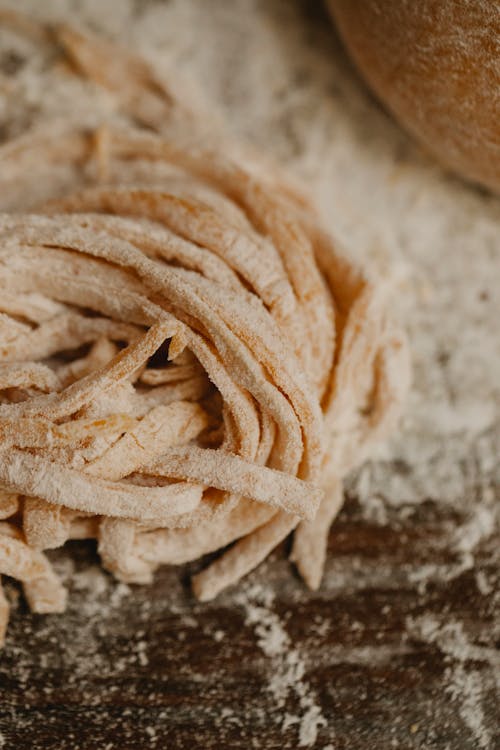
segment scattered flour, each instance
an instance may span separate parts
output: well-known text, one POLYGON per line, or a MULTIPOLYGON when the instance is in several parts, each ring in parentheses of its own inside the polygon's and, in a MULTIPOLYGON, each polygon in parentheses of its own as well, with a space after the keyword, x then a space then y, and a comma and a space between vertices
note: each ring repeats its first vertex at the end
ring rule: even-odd
POLYGON ((298 724, 298 747, 310 747, 316 743, 319 728, 328 724, 305 677, 306 669, 305 660, 299 649, 293 645, 280 618, 272 608, 274 594, 271 589, 255 584, 244 589, 234 598, 245 610, 245 624, 253 626, 257 639, 257 644, 270 661, 268 672, 269 676, 267 687, 275 703, 277 709, 284 710, 288 696, 293 693, 298 700, 301 712, 297 717, 285 712, 282 726, 283 731, 294 724, 298 724))
POLYGON ((140 666, 147 666, 149 663, 149 659, 146 652, 148 645, 146 641, 142 640, 136 644, 137 655, 140 666))
POLYGON ((500 504, 496 500, 492 491, 488 489, 485 493, 483 503, 476 508, 471 518, 464 524, 457 529, 454 541, 454 547, 458 552, 468 553, 472 552, 478 545, 481 541, 490 537, 498 526, 498 522, 500 518, 500 504))
POLYGON ((132 592, 131 588, 125 583, 118 583, 114 588, 111 594, 110 603, 113 608, 119 608, 124 598, 130 596, 132 592))
MULTIPOLYGON (((108 578, 100 566, 95 565, 77 573, 74 573, 71 579, 73 587, 77 590, 86 590, 97 596, 105 592, 108 586, 108 578)), ((116 591, 118 589, 118 585, 115 590, 116 591)))
POLYGON ((480 593, 484 596, 489 596, 494 590, 494 586, 490 582, 487 577, 483 570, 477 570, 475 573, 475 578, 477 587, 480 593))
POLYGON ((491 731, 487 728, 482 702, 484 695, 484 680, 478 672, 469 667, 465 670, 465 663, 472 660, 485 663, 490 668, 498 689, 500 689, 500 655, 496 650, 471 644, 464 630, 463 624, 450 619, 443 624, 434 615, 424 615, 417 618, 408 618, 406 625, 410 635, 425 642, 437 645, 449 663, 445 673, 446 691, 458 705, 460 716, 473 735, 479 748, 489 749, 492 745, 491 731))

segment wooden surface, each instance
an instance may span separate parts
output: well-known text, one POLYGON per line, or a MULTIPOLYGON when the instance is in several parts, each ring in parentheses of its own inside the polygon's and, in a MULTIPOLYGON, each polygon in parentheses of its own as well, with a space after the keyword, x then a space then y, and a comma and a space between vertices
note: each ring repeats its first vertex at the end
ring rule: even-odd
POLYGON ((467 722, 477 717, 492 748, 498 713, 495 691, 495 610, 489 591, 496 573, 494 540, 479 549, 474 568, 455 575, 461 562, 446 551, 447 532, 459 519, 452 514, 444 516, 433 503, 426 503, 402 522, 383 527, 362 521, 356 501, 351 499, 332 533, 325 585, 317 594, 307 592, 290 569, 283 547, 246 582, 243 590, 226 593, 216 603, 201 605, 192 600, 184 573, 171 568, 160 571, 153 587, 136 587, 126 595, 110 578, 87 566, 96 562, 91 544, 72 543, 72 553, 77 562, 67 615, 44 617, 30 615, 21 601, 14 614, 0 668, 0 726, 5 748, 167 748, 297 748, 301 716, 300 697, 291 685, 281 707, 268 686, 291 649, 273 658, 265 655, 259 645, 255 625, 245 624, 248 602, 259 605, 269 590, 276 598, 265 610, 276 615, 306 671, 300 681, 319 708, 328 725, 319 727, 315 747, 387 749, 393 747, 474 750, 481 746, 467 722), (466 679, 478 683, 476 701, 461 693, 466 679), (435 580, 418 581, 423 566, 435 566, 435 580), (286 715, 300 719, 283 730, 286 715), (478 589, 479 574, 484 594, 478 589))
MULTIPOLYGON (((284 545, 239 587, 209 604, 196 604, 189 591, 189 568, 160 570, 152 587, 124 587, 100 570, 94 545, 79 542, 50 554, 70 589, 68 612, 60 616, 32 616, 14 582, 6 585, 13 609, 6 647, 0 655, 0 750, 133 750, 145 748, 235 748, 345 750, 493 750, 497 749, 500 621, 498 534, 495 529, 498 501, 500 370, 498 289, 500 202, 447 176, 403 134, 367 95, 346 59, 319 1, 187 0, 181 2, 94 0, 15 0, 22 10, 85 24, 171 62, 197 80, 236 134, 248 137, 292 169, 308 185, 327 221, 349 251, 359 252, 395 283, 398 312, 410 333, 414 364, 414 386, 400 436, 351 482, 349 499, 331 534, 325 579, 318 593, 308 592, 289 566, 284 545)), ((61 75, 53 81, 47 64, 28 43, 0 33, 0 138, 9 138, 59 110, 85 114, 87 90, 70 91, 61 75)))

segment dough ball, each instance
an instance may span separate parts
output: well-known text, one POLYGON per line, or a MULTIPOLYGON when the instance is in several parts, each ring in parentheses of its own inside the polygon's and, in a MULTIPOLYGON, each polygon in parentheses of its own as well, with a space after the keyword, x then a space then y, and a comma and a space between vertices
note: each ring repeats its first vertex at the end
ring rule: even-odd
POLYGON ((444 164, 462 176, 500 192, 500 5, 486 0, 422 0, 418 3, 401 0, 328 0, 328 4, 347 49, 369 85, 404 127, 444 164))

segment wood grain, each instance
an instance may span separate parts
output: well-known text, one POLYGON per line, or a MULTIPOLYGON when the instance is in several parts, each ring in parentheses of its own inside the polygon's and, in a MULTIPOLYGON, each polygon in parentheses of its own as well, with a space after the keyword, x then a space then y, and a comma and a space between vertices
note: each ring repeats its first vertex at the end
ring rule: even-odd
MULTIPOLYGON (((328 724, 319 728, 315 747, 354 748, 454 748, 477 750, 478 741, 464 720, 471 700, 457 692, 463 675, 478 682, 481 691, 471 712, 482 711, 482 724, 493 740, 498 716, 495 688, 495 605, 492 597, 478 590, 477 575, 482 575, 483 587, 493 583, 497 570, 494 539, 480 546, 474 566, 454 576, 460 561, 447 550, 449 528, 461 519, 442 513, 434 503, 426 503, 405 522, 382 526, 363 522, 357 503, 351 499, 331 534, 326 580, 319 593, 310 594, 293 574, 282 548, 245 583, 243 605, 240 591, 229 592, 210 605, 193 602, 187 581, 188 570, 162 569, 152 587, 136 587, 120 601, 120 587, 103 573, 96 573, 98 595, 81 587, 81 582, 93 583, 83 571, 97 562, 91 543, 72 543, 70 552, 77 560, 68 613, 61 616, 43 617, 30 615, 22 601, 14 612, 0 669, 0 727, 6 748, 124 748, 296 748, 299 726, 282 727, 286 716, 301 716, 298 698, 292 689, 280 708, 267 688, 276 662, 263 654, 253 626, 244 623, 249 590, 274 592, 272 608, 307 668, 303 679, 328 724), (435 574, 421 584, 416 579, 423 565, 435 565, 435 574)), ((52 553, 62 566, 65 555, 52 553)))

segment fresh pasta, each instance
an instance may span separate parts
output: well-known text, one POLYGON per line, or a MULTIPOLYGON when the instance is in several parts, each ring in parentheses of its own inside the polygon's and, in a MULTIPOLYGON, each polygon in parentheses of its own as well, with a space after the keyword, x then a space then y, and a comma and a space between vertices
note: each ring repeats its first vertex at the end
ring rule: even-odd
MULTIPOLYGON (((384 288, 338 250, 305 197, 276 167, 206 124, 203 118, 147 62, 103 40, 66 27, 44 27, 5 11, 2 20, 44 44, 54 44, 89 81, 110 91, 117 115, 90 129, 71 121, 48 123, 0 146, 0 385, 0 573, 21 580, 30 607, 36 612, 61 612, 67 595, 44 552, 74 538, 97 538, 102 564, 123 582, 148 583, 159 565, 184 563, 233 544, 192 580, 196 597, 207 601, 251 571, 291 532, 295 532, 291 558, 311 589, 320 586, 329 528, 343 502, 342 479, 369 456, 373 443, 385 437, 396 422, 408 387, 408 353, 405 339, 388 315, 384 288)), ((0 639, 7 625, 8 603, 0 587, 0 639)))

